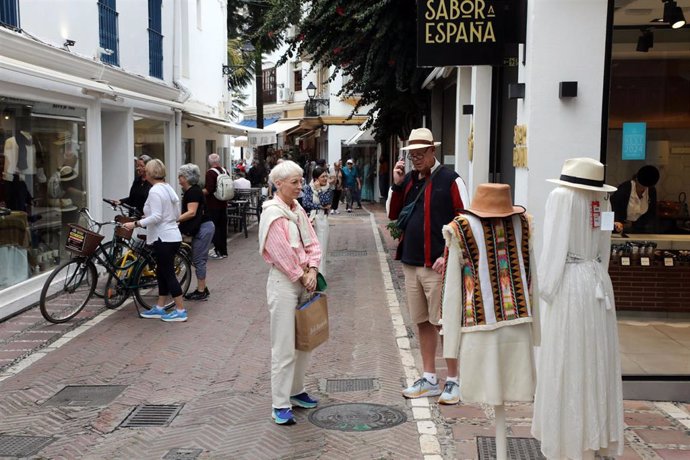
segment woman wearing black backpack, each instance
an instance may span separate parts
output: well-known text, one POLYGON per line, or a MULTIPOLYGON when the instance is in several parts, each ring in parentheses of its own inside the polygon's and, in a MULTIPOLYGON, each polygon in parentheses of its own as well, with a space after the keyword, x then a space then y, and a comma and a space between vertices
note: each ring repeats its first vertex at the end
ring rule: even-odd
POLYGON ((180 231, 184 236, 192 237, 192 262, 194 266, 197 279, 197 289, 193 292, 186 294, 184 299, 191 300, 207 300, 210 294, 206 284, 206 268, 209 255, 208 253, 215 231, 215 226, 207 212, 203 191, 198 184, 200 177, 200 171, 197 165, 189 163, 181 166, 178 171, 178 181, 183 190, 182 203, 182 212, 178 220, 180 231))

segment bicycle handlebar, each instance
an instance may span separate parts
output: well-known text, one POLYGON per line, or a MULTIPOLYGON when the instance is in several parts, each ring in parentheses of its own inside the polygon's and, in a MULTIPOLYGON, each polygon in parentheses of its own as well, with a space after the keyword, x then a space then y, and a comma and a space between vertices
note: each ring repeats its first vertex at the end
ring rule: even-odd
POLYGON ((124 209, 128 211, 131 216, 139 218, 142 216, 142 213, 137 209, 125 203, 120 202, 120 201, 103 198, 103 202, 109 204, 115 211, 119 210, 124 209))

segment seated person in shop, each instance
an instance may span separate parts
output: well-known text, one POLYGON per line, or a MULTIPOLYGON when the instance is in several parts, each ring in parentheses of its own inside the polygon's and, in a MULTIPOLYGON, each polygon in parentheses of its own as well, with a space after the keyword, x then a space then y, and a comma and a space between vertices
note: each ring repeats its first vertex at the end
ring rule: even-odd
POLYGON ((659 182, 660 175, 659 171, 655 166, 647 165, 640 168, 631 180, 618 185, 617 191, 612 194, 611 199, 612 207, 615 214, 615 223, 614 230, 619 233, 624 230, 633 232, 650 233, 655 231, 657 196, 655 185, 659 182))

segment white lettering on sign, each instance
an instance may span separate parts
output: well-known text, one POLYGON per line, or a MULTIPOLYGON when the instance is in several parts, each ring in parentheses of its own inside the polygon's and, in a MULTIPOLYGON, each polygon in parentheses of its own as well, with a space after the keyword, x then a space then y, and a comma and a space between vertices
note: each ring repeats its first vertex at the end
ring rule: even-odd
POLYGON ((493 43, 497 41, 494 29, 495 12, 492 6, 487 7, 485 0, 427 0, 424 16, 426 21, 425 28, 425 43, 432 44, 467 43, 493 43))

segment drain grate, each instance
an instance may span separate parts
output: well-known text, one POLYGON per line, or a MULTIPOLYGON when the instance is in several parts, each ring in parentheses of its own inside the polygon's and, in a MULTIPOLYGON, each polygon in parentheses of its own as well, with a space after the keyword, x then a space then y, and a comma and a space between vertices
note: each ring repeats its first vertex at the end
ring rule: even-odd
POLYGON ((127 387, 124 385, 71 385, 65 387, 45 402, 45 405, 54 406, 106 406, 116 398, 127 387))
MULTIPOLYGON (((507 457, 513 460, 546 460, 540 450, 540 445, 539 441, 533 438, 523 438, 509 437, 507 440, 507 448, 508 450, 507 457)), ((496 450, 495 437, 476 436, 479 460, 492 460, 496 459, 496 450)))
POLYGON ((328 254, 332 257, 358 257, 367 256, 368 252, 367 250, 338 250, 336 251, 332 251, 328 254))
POLYGON ((0 435, 0 457, 28 457, 33 455, 49 444, 54 441, 54 438, 49 437, 31 436, 0 435))
POLYGON ((203 451, 203 449, 194 449, 174 448, 169 451, 163 458, 163 460, 192 460, 198 458, 203 451))
POLYGON ((119 425, 122 427, 155 427, 168 426, 181 410, 184 405, 141 405, 136 407, 124 421, 119 425))
POLYGON ((352 432, 370 431, 384 429, 393 427, 408 421, 405 413, 397 409, 384 405, 361 403, 346 403, 328 406, 312 411, 309 416, 309 420, 312 424, 325 429, 352 432))
POLYGON ((375 379, 373 378, 355 378, 353 379, 327 379, 326 386, 326 393, 360 391, 373 390, 375 379))

